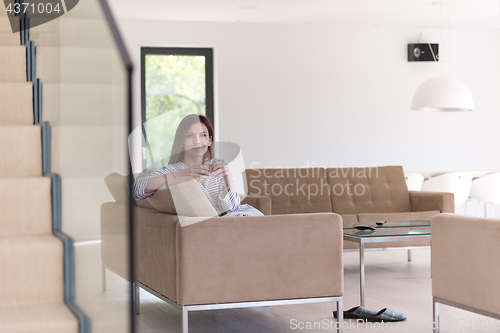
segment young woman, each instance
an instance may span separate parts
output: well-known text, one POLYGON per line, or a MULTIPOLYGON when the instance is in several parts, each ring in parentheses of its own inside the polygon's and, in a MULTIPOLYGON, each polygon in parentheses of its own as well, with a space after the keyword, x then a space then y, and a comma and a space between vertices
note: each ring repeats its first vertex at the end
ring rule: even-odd
POLYGON ((230 169, 223 161, 213 158, 211 145, 213 141, 213 128, 208 118, 201 115, 192 114, 185 117, 179 125, 176 132, 168 165, 154 172, 148 176, 137 180, 133 189, 133 196, 135 200, 145 199, 151 196, 159 187, 173 179, 190 176, 194 178, 216 211, 220 216, 264 216, 260 211, 249 205, 241 205, 239 196, 235 189, 230 169))

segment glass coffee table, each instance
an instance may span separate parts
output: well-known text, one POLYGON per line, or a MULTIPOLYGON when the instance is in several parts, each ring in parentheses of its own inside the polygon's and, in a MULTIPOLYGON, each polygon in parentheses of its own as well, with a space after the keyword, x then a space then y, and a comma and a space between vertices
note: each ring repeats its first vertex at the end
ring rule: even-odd
POLYGON ((343 237, 344 241, 349 241, 359 243, 360 288, 360 300, 361 306, 365 305, 364 293, 365 285, 364 258, 364 250, 365 244, 370 243, 395 242, 416 241, 431 241, 431 228, 429 220, 414 220, 412 221, 386 222, 382 226, 378 226, 375 222, 365 223, 358 223, 358 225, 365 225, 372 226, 376 228, 374 231, 364 231, 353 228, 343 228, 343 237))

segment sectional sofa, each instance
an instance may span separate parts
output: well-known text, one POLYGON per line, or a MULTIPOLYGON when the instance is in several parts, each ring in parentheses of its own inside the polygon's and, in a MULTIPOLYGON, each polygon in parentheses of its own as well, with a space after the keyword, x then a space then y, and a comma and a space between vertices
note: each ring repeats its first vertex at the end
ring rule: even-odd
MULTIPOLYGON (((134 229, 136 270, 133 277, 134 284, 145 289, 180 309, 182 313, 183 332, 187 332, 187 313, 194 310, 319 302, 337 302, 338 310, 342 314, 343 276, 342 249, 356 246, 343 241, 343 227, 380 220, 392 221, 429 219, 440 213, 453 211, 453 193, 408 192, 402 166, 385 166, 376 168, 334 168, 250 169, 245 172, 247 192, 243 202, 254 206, 266 215, 261 217, 215 217, 181 228, 178 215, 157 211, 148 199, 136 201, 134 229)), ((114 235, 123 233, 127 226, 124 207, 128 202, 127 178, 113 173, 105 181, 116 202, 104 203, 101 209, 102 254, 103 272, 109 269, 127 278, 122 252, 126 247, 114 235)), ((158 189, 158 196, 169 189, 158 189)), ((106 278, 103 273, 103 287, 106 278)), ((412 245, 429 245, 420 243, 412 245)))
MULTIPOLYGON (((246 170, 246 181, 248 194, 254 196, 263 196, 271 198, 271 210, 264 212, 271 215, 307 214, 308 213, 333 212, 341 215, 344 229, 358 225, 382 220, 390 221, 429 220, 434 216, 440 213, 454 213, 454 198, 452 193, 408 191, 405 180, 403 168, 399 166, 380 166, 382 167, 343 168, 250 169, 246 170)), ((428 245, 430 242, 406 242, 404 243, 391 243, 390 247, 428 245)), ((388 247, 385 243, 366 244, 366 247, 388 247)), ((356 248, 356 243, 344 242, 344 248, 356 248)))

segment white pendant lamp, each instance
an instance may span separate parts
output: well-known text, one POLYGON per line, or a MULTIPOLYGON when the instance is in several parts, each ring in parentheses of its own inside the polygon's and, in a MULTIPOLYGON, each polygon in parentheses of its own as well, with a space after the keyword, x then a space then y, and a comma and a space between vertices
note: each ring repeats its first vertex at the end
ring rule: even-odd
MULTIPOLYGON (((470 92, 464 84, 454 78, 447 76, 439 76, 428 80, 421 84, 414 94, 411 105, 411 110, 434 112, 448 112, 473 111, 474 107, 472 96, 470 92)), ((449 20, 449 11, 447 7, 448 3, 441 1, 438 1, 430 3, 434 6, 435 10, 439 9, 439 15, 441 22, 441 29, 438 31, 446 47, 446 39, 440 31, 448 32, 448 44, 451 39, 451 30, 449 20), (448 19, 443 22, 443 8, 447 14, 448 19)), ((451 56, 448 55, 448 63, 451 56)), ((449 50, 449 47, 444 48, 449 50)), ((442 61, 435 59, 435 61, 442 61)), ((420 44, 420 36, 419 41, 420 44)))
POLYGON ((414 93, 411 105, 412 110, 433 112, 462 111, 473 111, 474 108, 472 96, 470 92, 464 84, 457 80, 450 77, 440 76, 425 81, 414 93))

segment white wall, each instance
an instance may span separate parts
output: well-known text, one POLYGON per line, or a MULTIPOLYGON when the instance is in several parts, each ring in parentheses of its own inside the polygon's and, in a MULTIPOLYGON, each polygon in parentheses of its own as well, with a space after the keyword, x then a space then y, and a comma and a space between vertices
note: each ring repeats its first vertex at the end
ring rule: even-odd
POLYGON ((500 84, 500 30, 452 30, 451 62, 431 63, 407 63, 407 43, 416 43, 420 31, 424 32, 421 42, 440 42, 442 60, 450 57, 434 30, 373 27, 341 27, 329 25, 283 24, 203 23, 123 20, 119 23, 135 64, 134 99, 137 126, 140 120, 140 46, 194 46, 213 47, 215 51, 216 85, 216 122, 219 141, 230 141, 241 145, 246 167, 285 166, 370 166, 396 164, 412 171, 500 170, 500 133, 497 129, 500 122, 500 98, 498 92, 500 84), (470 90, 474 98, 476 111, 467 113, 426 113, 411 111, 409 107, 413 93, 420 83, 442 73, 460 79, 470 90))

